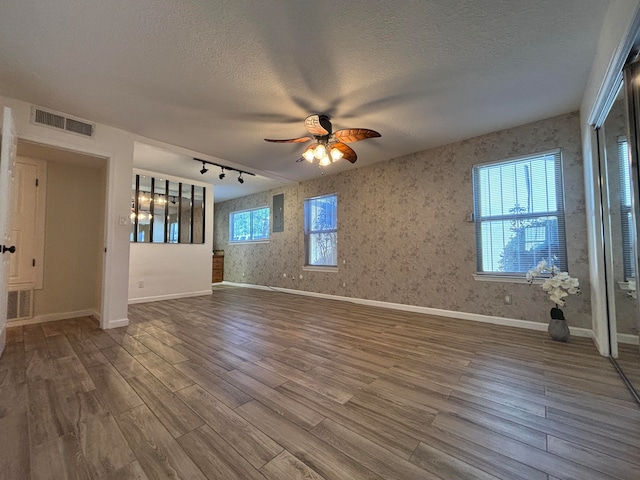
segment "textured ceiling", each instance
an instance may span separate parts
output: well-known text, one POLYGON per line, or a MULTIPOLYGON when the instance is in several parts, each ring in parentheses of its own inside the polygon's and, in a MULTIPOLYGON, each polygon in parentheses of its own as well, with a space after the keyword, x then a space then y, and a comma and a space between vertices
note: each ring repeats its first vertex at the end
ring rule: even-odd
POLYGON ((302 120, 311 113, 329 113, 335 128, 362 127, 378 130, 383 137, 352 144, 359 158, 354 166, 343 160, 325 169, 333 173, 578 109, 595 53, 600 29, 609 2, 601 0, 414 0, 375 1, 227 0, 209 1, 141 0, 47 0, 13 0, 0 3, 0 94, 23 100, 245 166, 249 170, 297 181, 321 175, 317 166, 295 162, 304 147, 299 144, 267 144, 262 138, 290 138, 306 134, 302 120))

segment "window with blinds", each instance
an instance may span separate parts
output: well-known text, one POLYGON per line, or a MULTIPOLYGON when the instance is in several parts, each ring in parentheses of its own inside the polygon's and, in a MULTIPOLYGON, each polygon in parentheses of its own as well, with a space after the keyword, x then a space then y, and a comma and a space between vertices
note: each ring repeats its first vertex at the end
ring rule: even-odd
POLYGON ((304 203, 304 227, 306 257, 305 266, 314 266, 337 267, 337 194, 332 194, 323 196, 306 199, 304 203))
POLYGON ((474 165, 473 170, 474 204, 474 217, 476 232, 477 272, 481 274, 521 276, 537 265, 540 260, 545 259, 563 271, 567 271, 561 150, 552 151, 493 163, 474 165))
POLYGON ((632 216, 630 166, 628 144, 626 137, 619 137, 617 142, 618 146, 618 158, 620 185, 620 204, 622 235, 622 239, 624 270, 624 274, 625 280, 634 279, 635 277, 634 247, 633 240, 633 221, 632 216))

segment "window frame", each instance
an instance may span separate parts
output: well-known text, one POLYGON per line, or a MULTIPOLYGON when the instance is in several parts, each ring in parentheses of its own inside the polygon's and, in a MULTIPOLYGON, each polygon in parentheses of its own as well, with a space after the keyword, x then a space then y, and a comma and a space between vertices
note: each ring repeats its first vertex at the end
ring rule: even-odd
POLYGON ((304 265, 305 269, 315 269, 329 271, 333 271, 337 270, 338 264, 338 202, 338 193, 332 193, 306 198, 304 201, 304 231, 305 253, 305 261, 304 265), (334 214, 335 222, 335 228, 311 229, 311 217, 309 213, 311 202, 330 197, 335 197, 335 210, 334 214), (335 234, 335 264, 325 264, 311 263, 312 235, 327 234, 335 234))
POLYGON ((264 206, 234 211, 229 213, 229 244, 255 243, 268 243, 270 240, 271 212, 271 208, 267 205, 262 205, 264 206), (250 216, 250 224, 249 229, 251 238, 234 240, 234 217, 237 215, 244 214, 249 212, 250 216), (262 210, 267 210, 267 217, 268 223, 266 231, 266 237, 254 238, 254 213, 262 210))
MULTIPOLYGON (((564 188, 562 151, 558 148, 551 150, 533 153, 496 161, 477 164, 473 165, 472 172, 473 202, 473 218, 475 229, 476 269, 475 280, 523 282, 527 271, 514 272, 508 271, 487 270, 483 263, 483 256, 484 248, 482 234, 483 223, 499 221, 506 222, 511 220, 515 221, 545 219, 555 216, 557 224, 557 238, 556 257, 553 261, 556 266, 563 271, 568 271, 568 264, 566 238, 566 225, 564 199, 564 188), (519 213, 481 216, 481 200, 483 196, 480 183, 480 171, 484 168, 495 167, 501 165, 516 164, 534 160, 546 156, 554 156, 554 165, 553 184, 545 180, 543 184, 550 188, 555 188, 555 210, 549 209, 543 212, 529 213, 519 213)), ((499 194, 502 198, 504 190, 501 185, 499 194)), ((506 246, 509 241, 504 241, 506 246)))

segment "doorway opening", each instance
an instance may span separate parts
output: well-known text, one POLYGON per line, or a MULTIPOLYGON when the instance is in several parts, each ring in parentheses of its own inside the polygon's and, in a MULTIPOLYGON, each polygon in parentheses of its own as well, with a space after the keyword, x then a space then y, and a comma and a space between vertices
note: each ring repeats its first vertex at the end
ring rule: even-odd
POLYGON ((104 263, 107 170, 107 159, 19 139, 16 160, 17 172, 12 201, 12 236, 20 253, 12 261, 9 283, 9 308, 14 307, 14 315, 9 315, 9 326, 87 316, 101 317, 104 263))

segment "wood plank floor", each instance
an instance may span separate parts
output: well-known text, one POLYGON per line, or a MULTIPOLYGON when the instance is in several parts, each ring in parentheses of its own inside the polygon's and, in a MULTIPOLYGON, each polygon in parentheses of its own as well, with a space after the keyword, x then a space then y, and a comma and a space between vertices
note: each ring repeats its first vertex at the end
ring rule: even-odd
POLYGON ((447 319, 275 292, 219 286, 211 296, 130 306, 130 326, 103 332, 88 318, 9 328, 7 348, 0 362, 0 479, 164 479, 399 479, 640 479, 640 410, 606 358, 600 357, 589 340, 574 338, 567 345, 550 341, 545 333, 447 319))
POLYGON ((640 394, 640 350, 638 345, 620 344, 619 347, 619 356, 617 360, 618 365, 623 371, 628 380, 630 381, 636 391, 640 394))

